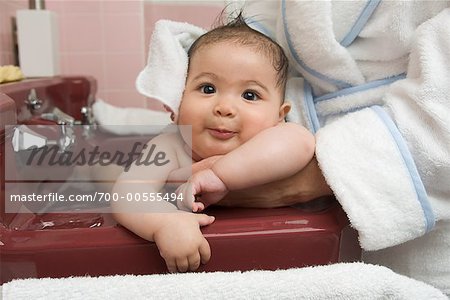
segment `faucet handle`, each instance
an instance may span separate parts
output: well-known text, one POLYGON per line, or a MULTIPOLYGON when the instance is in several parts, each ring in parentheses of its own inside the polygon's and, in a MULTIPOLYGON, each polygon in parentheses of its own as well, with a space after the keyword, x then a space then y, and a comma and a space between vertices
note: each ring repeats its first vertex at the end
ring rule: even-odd
POLYGON ((33 147, 36 148, 41 148, 47 146, 53 145, 57 145, 60 153, 61 153, 69 149, 75 142, 75 136, 74 131, 71 125, 62 124, 58 126, 60 126, 61 132, 60 136, 58 140, 50 140, 46 137, 30 129, 28 126, 24 125, 17 126, 14 130, 12 141, 13 151, 18 152, 24 150, 28 150, 33 147))
POLYGON ((25 99, 25 103, 29 109, 32 114, 33 114, 42 107, 43 101, 38 98, 37 95, 35 88, 31 89, 29 94, 26 100, 25 99))
POLYGON ((90 125, 94 124, 94 118, 92 108, 91 106, 83 106, 81 109, 82 120, 82 124, 86 125, 90 125))
POLYGON ((24 125, 20 125, 15 128, 12 139, 12 145, 15 152, 18 152, 23 150, 27 150, 32 147, 40 148, 48 145, 52 145, 56 144, 56 141, 48 140, 47 137, 41 135, 32 130, 28 127, 24 125))

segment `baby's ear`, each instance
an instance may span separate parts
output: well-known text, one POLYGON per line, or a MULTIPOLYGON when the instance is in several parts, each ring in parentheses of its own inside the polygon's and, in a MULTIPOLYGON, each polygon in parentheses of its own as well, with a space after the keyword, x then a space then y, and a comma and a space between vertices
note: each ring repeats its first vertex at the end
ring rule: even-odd
POLYGON ((291 108, 291 104, 288 102, 284 102, 281 106, 279 110, 279 122, 284 122, 284 120, 286 116, 290 110, 291 108))
POLYGON ((171 113, 170 117, 172 121, 172 122, 176 123, 177 121, 177 117, 175 113, 173 112, 171 108, 166 105, 163 105, 165 110, 166 110, 166 111, 171 113))

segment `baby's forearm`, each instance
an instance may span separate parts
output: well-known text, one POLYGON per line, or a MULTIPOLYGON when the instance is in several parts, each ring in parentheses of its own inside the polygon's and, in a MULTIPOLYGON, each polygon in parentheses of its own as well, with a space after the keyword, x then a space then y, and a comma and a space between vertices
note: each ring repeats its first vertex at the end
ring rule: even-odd
POLYGON ((277 126, 266 129, 239 147, 217 160, 212 167, 213 171, 224 183, 229 190, 236 190, 246 188, 263 184, 284 178, 293 175, 307 165, 314 155, 315 143, 314 136, 305 128, 293 123, 284 123, 277 126))
POLYGON ((113 213, 113 216, 116 221, 126 228, 142 238, 150 241, 154 241, 154 235, 165 222, 165 220, 170 214, 178 212, 174 212, 170 213, 113 213))
POLYGON ((115 187, 114 192, 120 195, 124 195, 128 194, 136 197, 135 201, 128 201, 125 196, 121 196, 118 201, 111 204, 114 219, 122 225, 134 233, 143 238, 150 241, 154 241, 154 234, 162 223, 163 225, 164 217, 179 210, 172 204, 165 201, 143 201, 143 195, 153 193, 151 186, 147 187, 136 185, 130 187, 126 184, 121 185, 119 182, 115 187))
MULTIPOLYGON (((117 181, 113 189, 113 193, 119 195, 118 200, 110 203, 115 220, 128 229, 146 240, 154 241, 153 237, 154 233, 165 217, 172 213, 176 213, 178 210, 175 205, 162 199, 156 199, 156 195, 158 195, 161 190, 162 183, 158 181, 154 181, 150 180, 141 182, 136 179, 127 177, 127 174, 123 174, 117 181)), ((141 176, 134 176, 137 178, 144 178, 141 176)))

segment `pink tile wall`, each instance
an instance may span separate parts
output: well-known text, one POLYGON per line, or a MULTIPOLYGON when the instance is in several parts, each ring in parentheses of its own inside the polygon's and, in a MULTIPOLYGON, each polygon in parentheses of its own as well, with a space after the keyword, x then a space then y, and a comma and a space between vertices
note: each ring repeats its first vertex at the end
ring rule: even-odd
POLYGON ((13 34, 12 19, 15 15, 16 10, 21 9, 26 9, 28 6, 28 0, 0 0, 0 65, 7 65, 14 64, 13 43, 13 34))
POLYGON ((83 0, 46 0, 46 8, 54 11, 58 14, 60 35, 61 74, 84 74, 94 76, 98 82, 98 97, 112 104, 119 106, 126 106, 143 107, 145 103, 144 97, 137 93, 134 86, 135 79, 145 61, 144 28, 143 0, 93 0, 89 1, 83 0))
MULTIPOLYGON (((201 2, 175 1, 127 0, 46 0, 46 8, 56 12, 58 17, 60 36, 60 50, 61 72, 64 76, 77 74, 94 76, 98 82, 98 97, 118 106, 128 106, 158 108, 159 104, 148 101, 135 90, 134 83, 137 75, 145 64, 147 58, 148 44, 155 22, 161 18, 188 22, 208 29, 222 10, 223 6, 223 1, 207 1, 201 2)), ((11 18, 17 9, 27 8, 28 0, 0 0, 0 65, 13 63, 11 18)))

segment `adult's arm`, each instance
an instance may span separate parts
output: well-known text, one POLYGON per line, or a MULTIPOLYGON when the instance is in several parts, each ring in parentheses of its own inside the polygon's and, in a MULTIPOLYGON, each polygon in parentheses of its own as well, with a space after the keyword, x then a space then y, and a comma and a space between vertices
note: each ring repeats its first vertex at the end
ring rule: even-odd
POLYGON ((240 190, 230 192, 224 199, 220 201, 219 205, 227 206, 248 207, 258 207, 263 208, 287 206, 308 201, 325 196, 329 196, 333 194, 330 188, 323 177, 322 172, 315 157, 301 170, 292 176, 287 178, 256 187, 240 190))

